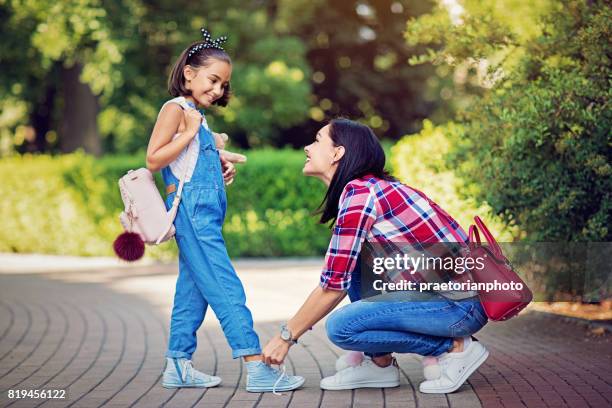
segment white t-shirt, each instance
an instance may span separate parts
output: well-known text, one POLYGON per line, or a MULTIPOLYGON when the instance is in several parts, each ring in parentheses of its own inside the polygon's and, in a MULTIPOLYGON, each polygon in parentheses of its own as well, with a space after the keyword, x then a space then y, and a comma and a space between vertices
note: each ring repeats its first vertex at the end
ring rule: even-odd
MULTIPOLYGON (((187 173, 185 178, 185 182, 191 181, 190 180, 196 165, 199 153, 199 137, 196 135, 187 147, 180 152, 176 159, 169 164, 171 171, 176 178, 180 180, 187 165, 187 173)), ((185 109, 190 108, 185 98, 183 97, 176 97, 164 103, 163 107, 169 103, 176 103, 185 109)), ((207 123, 206 118, 202 114, 202 125, 205 129, 210 130, 207 123)), ((173 140, 178 137, 180 133, 178 133, 173 136, 173 140)))

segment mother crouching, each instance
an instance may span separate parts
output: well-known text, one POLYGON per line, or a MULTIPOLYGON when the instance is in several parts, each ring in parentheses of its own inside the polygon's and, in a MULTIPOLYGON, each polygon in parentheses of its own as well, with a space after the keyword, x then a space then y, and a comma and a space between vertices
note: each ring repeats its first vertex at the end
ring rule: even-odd
MULTIPOLYGON (((301 335, 327 315, 326 329, 330 340, 342 349, 354 351, 340 357, 336 363, 337 373, 321 380, 321 388, 328 390, 352 389, 366 387, 395 387, 399 385, 399 369, 391 353, 411 353, 438 358, 439 371, 421 383, 419 389, 425 393, 449 393, 457 390, 488 357, 487 349, 470 336, 486 325, 487 319, 476 293, 461 291, 431 292, 420 298, 409 292, 386 293, 367 299, 361 299, 360 257, 364 246, 397 247, 403 244, 415 247, 422 243, 453 242, 463 245, 467 239, 465 232, 449 215, 445 221, 432 207, 433 203, 421 193, 397 181, 384 171, 385 154, 377 138, 369 127, 347 119, 335 119, 319 130, 313 143, 305 147, 306 159, 303 173, 320 179, 329 187, 321 205, 321 223, 334 222, 334 227, 319 283, 295 315, 282 326, 280 333, 270 340, 262 352, 267 364, 280 364, 301 335), (333 311, 348 293, 352 303, 333 311)), ((416 153, 411 160, 427 160, 416 153)))

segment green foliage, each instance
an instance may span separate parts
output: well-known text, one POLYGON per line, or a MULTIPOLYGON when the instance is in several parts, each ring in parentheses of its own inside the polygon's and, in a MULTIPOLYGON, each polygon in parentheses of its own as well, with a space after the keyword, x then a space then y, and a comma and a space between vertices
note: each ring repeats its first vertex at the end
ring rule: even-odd
POLYGON ((30 252, 81 255, 96 255, 109 253, 110 244, 101 237, 104 226, 95 221, 105 212, 100 207, 100 195, 106 187, 106 183, 102 182, 92 170, 93 160, 80 154, 75 154, 60 158, 27 156, 3 159, 0 163, 1 174, 10 174, 2 184, 0 191, 3 198, 0 202, 0 216, 5 226, 0 233, 0 252, 30 252), (83 189, 91 191, 90 195, 83 195, 76 189, 71 187, 71 178, 83 189))
MULTIPOLYGON (((313 72, 314 105, 310 111, 311 123, 303 126, 309 129, 305 134, 311 134, 314 127, 324 120, 340 115, 359 120, 373 128, 378 135, 396 138, 400 135, 418 130, 423 119, 445 103, 438 98, 427 98, 427 91, 431 87, 428 79, 434 75, 432 65, 410 66, 407 62, 408 58, 420 51, 419 47, 407 47, 402 37, 407 19, 424 13, 431 9, 433 1, 412 0, 384 1, 336 0, 323 1, 281 0, 278 4, 278 16, 275 21, 278 29, 300 37, 307 47, 308 60, 313 72)), ((293 144, 298 146, 301 134, 291 135, 293 144)))
POLYGON ((281 130, 297 125, 306 119, 310 105, 310 85, 308 79, 310 75, 310 68, 304 58, 306 50, 302 42, 294 37, 276 37, 267 32, 265 27, 261 27, 261 32, 255 34, 252 30, 244 33, 244 53, 239 53, 241 59, 236 59, 232 82, 234 94, 230 104, 225 108, 217 110, 219 117, 212 116, 211 124, 229 134, 244 133, 250 146, 268 145, 279 142, 281 130))
MULTIPOLYGON (((17 174, 21 176, 7 178, 0 188, 0 218, 5 221, 5 228, 0 231, 0 252, 29 252, 94 256, 112 256, 112 240, 122 231, 117 217, 123 208, 116 182, 126 171, 143 165, 143 156, 108 156, 97 160, 81 152, 57 157, 28 155, 3 159, 0 163, 0 173, 5 174, 17 174)), ((228 209, 224 231, 225 240, 231 256, 304 256, 321 255, 327 247, 331 233, 328 228, 317 223, 317 218, 311 215, 323 197, 326 188, 319 181, 302 175, 304 156, 302 152, 286 150, 282 151, 250 151, 248 164, 241 166, 234 183, 227 188, 228 209)), ((148 256, 160 259, 176 258, 176 246, 173 242, 147 248, 148 256)), ((157 181, 162 184, 158 173, 157 181)))
POLYGON ((451 122, 443 126, 435 126, 427 119, 423 124, 423 130, 417 134, 404 136, 392 149, 391 164, 393 168, 393 174, 404 183, 422 191, 449 213, 467 232, 469 225, 473 224, 473 217, 477 215, 483 219, 497 240, 508 242, 512 240, 517 230, 507 228, 499 218, 491 214, 491 209, 486 203, 478 203, 473 197, 473 191, 467 190, 464 181, 456 175, 453 168, 448 166, 445 157, 451 151, 453 142, 464 133, 464 128, 460 125, 451 122))
POLYGON ((331 235, 330 229, 317 223, 318 218, 312 214, 323 198, 326 187, 318 180, 305 176, 301 173, 305 158, 303 152, 288 150, 277 151, 271 150, 263 150, 248 154, 248 164, 240 169, 234 183, 228 187, 228 214, 224 228, 224 232, 230 253, 243 256, 256 256, 321 255, 328 246, 331 235))
MULTIPOLYGON (((462 115, 464 131, 452 151, 451 166, 457 167, 460 177, 470 184, 480 202, 487 202, 506 224, 519 226, 529 240, 554 241, 608 241, 612 239, 611 222, 612 166, 610 131, 612 124, 610 80, 612 76, 609 45, 612 40, 612 10, 603 0, 590 2, 565 0, 552 3, 546 18, 538 21, 538 35, 525 36, 519 47, 522 51, 519 58, 479 101, 470 105, 462 115)), ((469 49, 478 38, 458 34, 453 40, 469 49)), ((486 22, 482 22, 481 32, 488 33, 486 22)), ((459 61, 467 55, 460 54, 455 56, 459 61)))
MULTIPOLYGON (((19 85, 16 93, 25 96, 37 91, 22 88, 28 76, 33 75, 43 79, 46 72, 50 71, 55 61, 64 61, 68 66, 78 59, 85 64, 83 79, 90 84, 95 93, 112 92, 118 81, 115 65, 120 63, 127 43, 114 36, 113 25, 121 22, 120 28, 135 24, 140 13, 136 1, 108 2, 105 9, 98 1, 90 0, 56 2, 45 0, 26 1, 22 0, 1 1, 3 26, 2 33, 3 40, 0 53, 3 57, 3 79, 19 85), (8 62, 32 63, 32 65, 19 65, 11 67, 8 62)), ((3 83, 4 89, 9 88, 7 83, 3 83)))
POLYGON ((510 52, 515 51, 525 42, 541 34, 542 27, 536 23, 542 15, 549 11, 554 0, 542 0, 535 2, 527 0, 484 1, 476 0, 459 1, 455 6, 440 3, 431 12, 408 20, 404 35, 408 44, 412 46, 427 46, 425 53, 412 57, 410 61, 414 64, 426 62, 458 64, 467 60, 472 62, 482 59, 487 59, 489 63, 496 63, 510 52))
POLYGON ((215 36, 227 33, 229 40, 226 48, 234 61, 233 89, 235 97, 229 106, 209 121, 219 131, 228 132, 244 145, 264 145, 276 142, 281 131, 305 120, 310 106, 310 70, 305 58, 305 49, 301 40, 288 34, 280 36, 274 29, 274 14, 260 4, 232 0, 199 2, 180 1, 167 4, 163 1, 113 0, 102 2, 91 0, 52 1, 46 0, 0 0, 0 72, 0 155, 6 155, 16 148, 20 151, 56 151, 62 138, 62 107, 66 98, 81 98, 81 94, 66 95, 64 87, 63 73, 76 63, 84 67, 79 80, 89 85, 99 104, 98 126, 106 152, 134 153, 145 147, 161 104, 168 98, 166 84, 170 68, 181 51, 191 43, 200 39, 200 27, 207 26, 215 36))

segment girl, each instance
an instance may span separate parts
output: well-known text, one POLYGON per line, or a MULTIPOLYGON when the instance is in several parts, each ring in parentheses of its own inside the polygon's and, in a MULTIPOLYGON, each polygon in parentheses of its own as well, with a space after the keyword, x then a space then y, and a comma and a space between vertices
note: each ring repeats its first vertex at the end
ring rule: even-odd
POLYGON ((218 317, 234 358, 243 357, 247 370, 247 392, 286 391, 296 389, 304 383, 304 378, 297 376, 287 376, 262 362, 259 339, 253 328, 252 315, 246 306, 244 289, 228 257, 221 231, 226 209, 226 197, 224 184, 233 181, 235 170, 232 163, 220 156, 215 144, 215 137, 208 127, 204 115, 194 107, 208 108, 212 105, 226 106, 230 95, 231 59, 221 46, 227 37, 212 40, 208 32, 202 28, 204 40, 193 44, 183 51, 174 66, 169 79, 169 92, 174 98, 163 105, 152 133, 147 152, 147 168, 152 171, 161 170, 168 194, 166 203, 169 207, 174 198, 179 181, 187 166, 187 174, 175 223, 177 244, 179 249, 179 270, 172 314, 167 359, 162 385, 167 388, 196 387, 214 387, 221 383, 221 378, 205 374, 193 368, 191 358, 196 348, 196 333, 203 321, 209 304, 218 317), (192 108, 181 110, 185 103, 192 108))

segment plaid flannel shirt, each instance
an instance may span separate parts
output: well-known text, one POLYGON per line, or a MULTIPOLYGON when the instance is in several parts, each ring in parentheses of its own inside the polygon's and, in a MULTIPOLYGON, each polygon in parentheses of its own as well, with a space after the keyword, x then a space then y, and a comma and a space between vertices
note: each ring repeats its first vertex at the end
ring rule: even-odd
MULTIPOLYGON (((419 248, 424 245, 445 242, 465 244, 468 238, 466 233, 456 221, 449 216, 445 222, 433 208, 436 204, 410 187, 396 181, 386 181, 370 175, 353 180, 346 185, 339 201, 339 211, 325 259, 325 264, 320 279, 320 284, 323 288, 333 290, 347 290, 351 284, 351 272, 355 269, 364 241, 382 248, 401 247, 402 243, 419 248)), ((408 277, 416 281, 421 280, 417 274, 408 277)))

